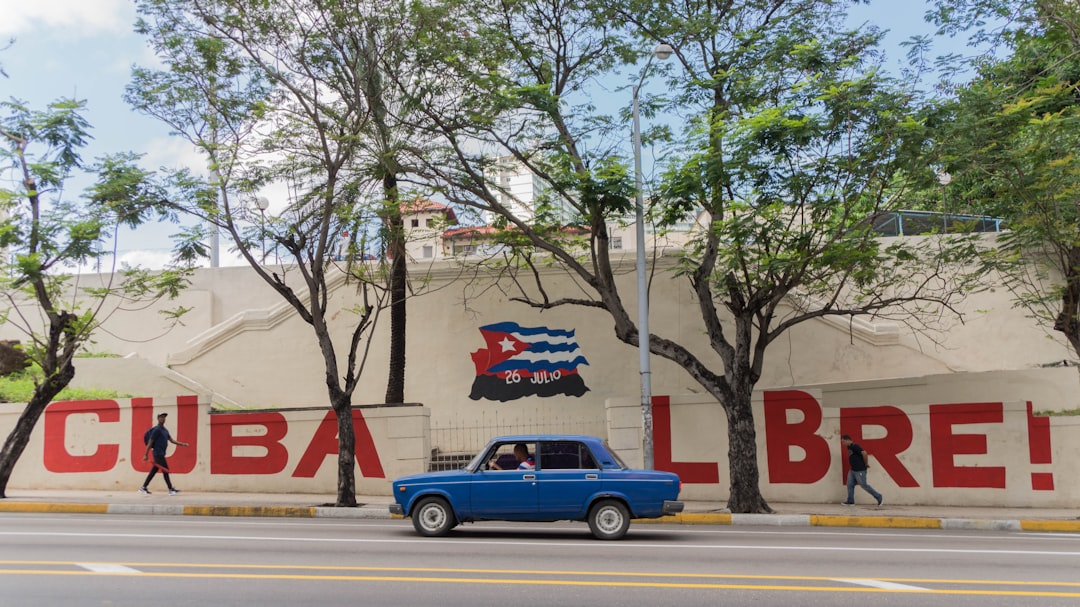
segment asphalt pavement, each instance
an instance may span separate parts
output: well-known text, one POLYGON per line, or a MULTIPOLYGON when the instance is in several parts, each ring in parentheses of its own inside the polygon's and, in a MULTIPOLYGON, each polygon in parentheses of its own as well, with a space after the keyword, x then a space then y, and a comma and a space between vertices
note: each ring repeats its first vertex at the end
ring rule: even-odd
MULTIPOLYGON (((950 506, 883 504, 880 508, 871 504, 848 506, 839 504, 770 503, 774 514, 732 514, 719 502, 685 501, 685 511, 679 515, 635 522, 663 524, 753 525, 1006 530, 1048 532, 1080 532, 1080 509, 970 507, 950 506)), ((389 513, 390 496, 356 496, 359 506, 354 508, 337 508, 333 506, 335 496, 327 494, 284 494, 209 492, 182 492, 171 496, 163 487, 146 496, 135 491, 48 490, 8 489, 6 499, 0 499, 0 512, 135 514, 389 519, 394 517, 389 513)))

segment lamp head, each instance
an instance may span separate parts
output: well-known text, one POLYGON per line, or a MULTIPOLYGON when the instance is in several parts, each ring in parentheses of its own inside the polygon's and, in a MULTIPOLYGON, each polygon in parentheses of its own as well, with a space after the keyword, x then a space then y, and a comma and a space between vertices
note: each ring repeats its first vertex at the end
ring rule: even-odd
POLYGON ((952 180, 952 176, 948 173, 943 171, 938 173, 937 174, 937 178, 939 182, 942 186, 947 186, 952 180))
POLYGON ((666 60, 673 54, 674 50, 670 45, 662 43, 655 45, 653 52, 653 56, 660 60, 666 60))
POLYGON ((270 202, 267 197, 260 196, 255 199, 256 206, 260 211, 264 211, 268 209, 270 202))

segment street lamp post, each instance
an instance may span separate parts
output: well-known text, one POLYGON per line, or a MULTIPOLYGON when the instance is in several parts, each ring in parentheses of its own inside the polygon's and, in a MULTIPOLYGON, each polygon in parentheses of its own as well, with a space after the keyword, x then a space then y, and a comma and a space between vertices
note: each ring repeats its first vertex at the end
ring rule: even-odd
POLYGON ((261 257, 261 263, 266 264, 265 222, 265 212, 269 206, 269 201, 267 197, 260 196, 255 199, 256 207, 259 209, 261 218, 260 225, 261 257))
POLYGON ((635 177, 636 255, 637 300, 638 310, 638 340, 641 392, 641 405, 643 425, 643 447, 644 469, 650 469, 654 467, 652 399, 649 341, 649 311, 646 267, 644 209, 641 161, 641 141, 639 107, 639 91, 646 77, 654 57, 661 60, 667 60, 673 53, 672 47, 666 44, 657 44, 642 71, 638 82, 632 90, 633 144, 635 177))
POLYGON ((947 203, 947 194, 946 189, 947 185, 951 183, 953 177, 947 172, 943 171, 936 174, 937 175, 938 180, 942 187, 942 202, 943 224, 943 233, 948 232, 947 203))

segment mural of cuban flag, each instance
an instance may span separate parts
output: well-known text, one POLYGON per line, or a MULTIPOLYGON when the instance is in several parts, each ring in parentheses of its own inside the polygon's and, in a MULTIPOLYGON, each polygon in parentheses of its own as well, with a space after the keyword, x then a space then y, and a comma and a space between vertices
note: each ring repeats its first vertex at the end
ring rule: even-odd
POLYGON ((550 397, 559 395, 580 397, 589 390, 578 373, 577 366, 588 363, 575 339, 573 330, 550 329, 545 327, 522 327, 512 321, 483 326, 479 329, 487 346, 471 354, 476 370, 476 375, 470 395, 473 400, 487 399, 504 402, 528 396, 550 397))

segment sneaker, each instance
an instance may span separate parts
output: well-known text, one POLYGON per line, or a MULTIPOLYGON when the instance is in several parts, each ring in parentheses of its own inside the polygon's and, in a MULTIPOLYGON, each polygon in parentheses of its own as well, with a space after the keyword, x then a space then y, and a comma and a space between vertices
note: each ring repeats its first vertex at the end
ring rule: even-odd
POLYGON ((877 501, 877 506, 880 508, 883 504, 883 496, 881 497, 879 497, 877 501))
POLYGON ((145 487, 141 487, 138 491, 138 493, 145 495, 151 495, 151 492, 145 487))
POLYGON ((846 502, 847 501, 839 503, 844 506, 852 506, 856 505, 852 502, 846 502))
POLYGON ((180 492, 180 490, 173 488, 175 489, 170 489, 168 494, 171 496, 174 495, 178 495, 180 492))

